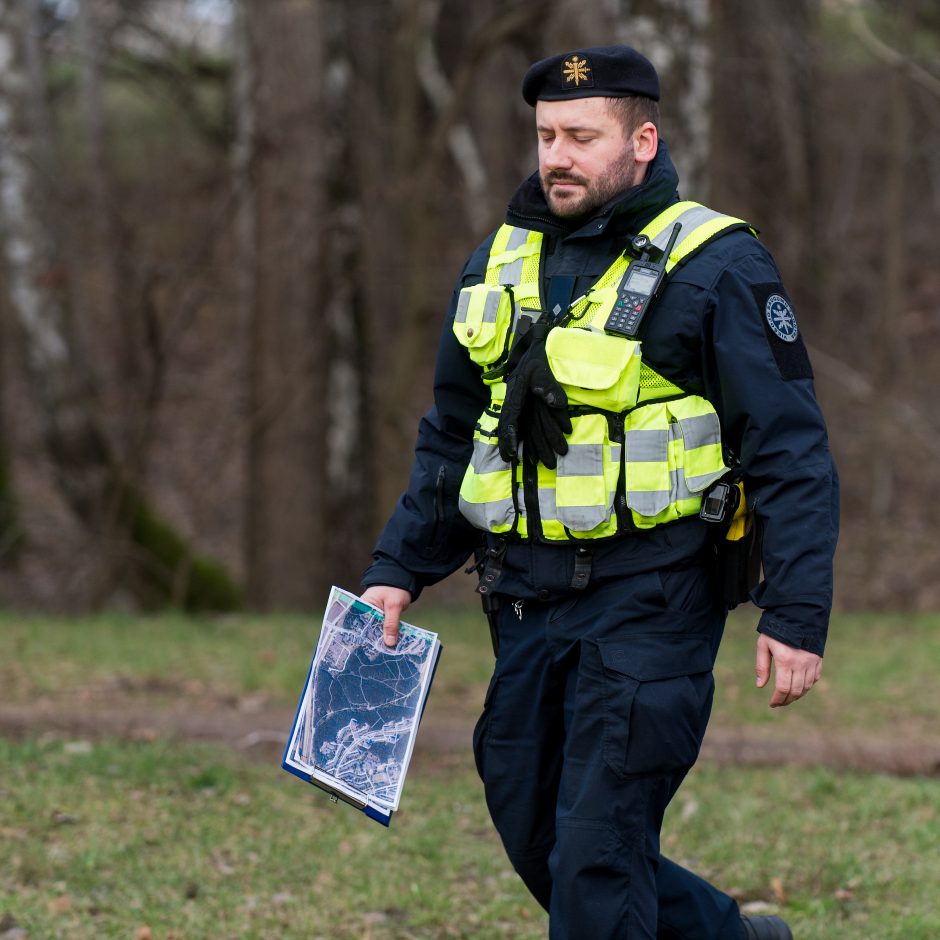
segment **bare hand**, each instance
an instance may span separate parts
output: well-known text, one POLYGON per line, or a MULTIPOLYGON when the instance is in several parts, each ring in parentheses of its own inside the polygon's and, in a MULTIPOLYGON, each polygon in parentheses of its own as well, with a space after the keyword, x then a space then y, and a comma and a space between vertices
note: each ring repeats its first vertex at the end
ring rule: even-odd
POLYGON ((390 586, 375 585, 367 589, 361 596, 362 600, 382 610, 385 614, 384 631, 384 641, 387 647, 394 647, 397 643, 399 638, 401 613, 411 604, 411 594, 406 590, 390 586))
POLYGON ((756 665, 757 687, 762 689, 769 681, 771 670, 771 660, 773 660, 775 675, 775 690, 770 702, 770 707, 779 707, 788 705, 805 695, 820 678, 822 667, 822 657, 808 651, 797 649, 760 633, 757 643, 756 665))

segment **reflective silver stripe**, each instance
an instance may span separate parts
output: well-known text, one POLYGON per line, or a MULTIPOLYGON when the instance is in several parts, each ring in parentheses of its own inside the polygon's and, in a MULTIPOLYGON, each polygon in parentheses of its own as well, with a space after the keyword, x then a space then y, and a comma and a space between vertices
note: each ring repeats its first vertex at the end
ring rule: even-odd
POLYGON ((627 495, 627 505, 641 515, 649 517, 656 516, 670 504, 670 491, 629 491, 627 495))
POLYGON ((666 462, 668 457, 668 444, 669 436, 666 429, 656 430, 627 430, 626 435, 627 460, 631 462, 666 462))
POLYGON ((674 501, 680 501, 694 498, 695 494, 688 488, 683 468, 680 468, 670 473, 670 477, 674 495, 674 501))
POLYGON ((557 514, 556 491, 552 488, 538 488, 538 500, 540 513, 543 519, 557 519, 557 514))
MULTIPOLYGON (((504 285, 517 286, 521 281, 525 258, 520 258, 515 261, 502 266, 499 272, 499 282, 504 285)), ((528 230, 514 227, 509 237, 504 251, 509 251, 519 248, 527 242, 529 235, 528 230)))
POLYGON ((538 492, 539 508, 543 521, 556 520, 569 529, 575 531, 586 532, 611 519, 614 494, 610 492, 608 503, 604 505, 566 506, 558 508, 556 498, 556 491, 551 488, 539 488, 538 492))
POLYGON ((525 260, 520 258, 513 262, 502 267, 499 274, 499 282, 504 285, 509 286, 516 286, 520 283, 522 275, 522 268, 525 260))
POLYGON ((713 482, 718 479, 726 472, 724 468, 720 468, 710 473, 687 477, 684 482, 692 495, 697 495, 709 485, 713 482))
POLYGON ((478 528, 489 530, 502 527, 511 521, 514 509, 512 498, 482 503, 470 503, 461 496, 458 499, 458 507, 462 515, 472 524, 478 528))
POLYGON ((576 476, 602 476, 604 468, 603 444, 569 444, 567 455, 559 455, 557 465, 557 476, 571 477, 576 476))
POLYGON ((504 251, 511 251, 519 248, 527 242, 529 237, 529 230, 514 226, 507 241, 504 251))
POLYGON ((482 322, 496 322, 497 318, 497 314, 502 296, 502 291, 493 290, 487 294, 483 311, 482 322))
POLYGON ((591 505, 587 506, 566 506, 557 514, 558 521, 573 531, 587 532, 609 520, 611 516, 611 506, 602 506, 591 505))
POLYGON ((475 473, 479 475, 508 470, 510 465, 501 459, 497 444, 477 439, 473 443, 473 450, 470 463, 475 473))
POLYGON ((721 475, 723 471, 718 471, 712 474, 686 479, 683 468, 670 471, 670 490, 661 490, 647 491, 633 490, 627 493, 627 501, 629 506, 640 514, 646 516, 654 516, 666 509, 668 504, 697 498, 704 487, 721 475))
POLYGON ((621 445, 612 443, 611 446, 611 458, 610 456, 611 463, 619 464, 620 460, 621 450, 621 445))
POLYGON ((698 416, 679 419, 683 437, 685 449, 689 450, 708 445, 719 443, 721 439, 720 422, 715 414, 709 413, 698 416))
POLYGON ((675 224, 679 223, 681 227, 677 243, 673 250, 673 255, 679 254, 682 241, 692 233, 696 228, 721 214, 702 206, 695 206, 685 211, 680 215, 653 239, 653 244, 662 251, 668 242, 675 224))
POLYGON ((458 303, 455 315, 455 323, 466 323, 468 309, 471 297, 470 292, 466 290, 462 290, 458 296, 458 303))

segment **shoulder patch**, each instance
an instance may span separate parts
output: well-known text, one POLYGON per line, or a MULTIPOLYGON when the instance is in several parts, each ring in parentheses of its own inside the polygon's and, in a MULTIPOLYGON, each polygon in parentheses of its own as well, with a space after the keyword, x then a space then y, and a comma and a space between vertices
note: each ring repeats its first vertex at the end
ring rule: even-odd
POLYGON ((787 299, 779 293, 772 293, 766 301, 764 310, 766 319, 773 333, 783 341, 791 343, 797 341, 799 334, 795 315, 787 299))
POLYGON ((813 378, 812 369, 804 343, 799 331, 793 306, 782 285, 782 283, 755 284, 751 287, 768 342, 783 380, 813 378))

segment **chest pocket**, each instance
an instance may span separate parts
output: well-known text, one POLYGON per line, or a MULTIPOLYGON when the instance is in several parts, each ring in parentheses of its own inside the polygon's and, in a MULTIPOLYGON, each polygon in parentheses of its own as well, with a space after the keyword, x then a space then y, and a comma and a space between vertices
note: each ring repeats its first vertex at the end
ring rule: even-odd
POLYGON ((551 330, 546 341, 546 353, 551 370, 563 387, 571 404, 590 406, 608 411, 621 412, 633 407, 637 402, 641 362, 639 342, 583 328, 566 328, 551 330))
POLYGON ((454 333, 458 341, 467 349, 472 361, 478 365, 485 367, 494 363, 503 355, 513 311, 513 293, 511 288, 503 285, 476 284, 462 289, 459 294, 453 326, 454 333))

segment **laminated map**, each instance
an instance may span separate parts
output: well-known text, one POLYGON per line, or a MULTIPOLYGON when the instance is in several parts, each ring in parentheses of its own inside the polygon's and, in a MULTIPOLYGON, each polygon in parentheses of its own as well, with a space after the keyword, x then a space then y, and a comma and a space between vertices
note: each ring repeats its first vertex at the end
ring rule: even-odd
POLYGON ((284 769, 327 791, 334 799, 347 801, 386 826, 399 803, 420 720, 441 649, 437 634, 402 622, 399 643, 393 648, 386 647, 383 637, 384 613, 352 594, 334 586, 329 597, 321 630, 282 763, 284 769))

